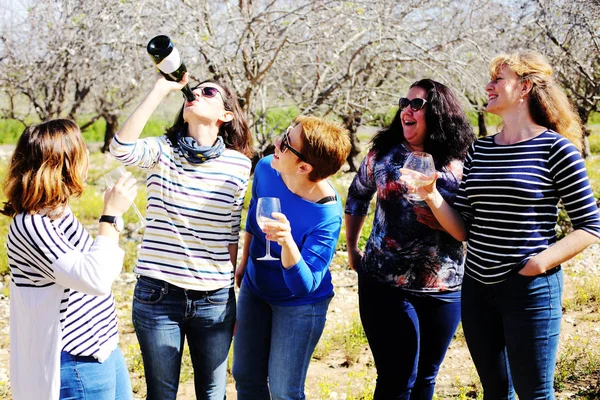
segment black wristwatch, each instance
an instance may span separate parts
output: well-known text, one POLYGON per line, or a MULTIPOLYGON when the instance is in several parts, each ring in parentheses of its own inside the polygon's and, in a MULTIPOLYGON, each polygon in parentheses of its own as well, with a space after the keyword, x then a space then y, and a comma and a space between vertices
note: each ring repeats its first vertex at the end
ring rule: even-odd
POLYGON ((122 217, 118 216, 116 216, 102 215, 99 220, 99 222, 105 222, 109 223, 114 227, 117 232, 121 232, 123 230, 124 226, 124 222, 122 217))

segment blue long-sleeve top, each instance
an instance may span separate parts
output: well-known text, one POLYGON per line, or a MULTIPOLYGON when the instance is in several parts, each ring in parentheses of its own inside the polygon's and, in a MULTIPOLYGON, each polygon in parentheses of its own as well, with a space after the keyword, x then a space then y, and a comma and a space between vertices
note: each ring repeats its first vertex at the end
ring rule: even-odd
MULTIPOLYGON (((271 167, 272 155, 260 160, 256 167, 252 188, 252 194, 246 222, 246 231, 253 235, 243 284, 270 304, 288 306, 292 306, 317 303, 333 295, 333 288, 329 266, 335 252, 342 223, 342 207, 339 194, 337 203, 319 204, 308 201, 291 192, 284 183, 279 173, 271 167), (301 259, 297 264, 287 269, 282 266, 281 260, 265 261, 256 260, 266 254, 266 237, 257 224, 256 215, 256 205, 259 197, 276 197, 280 199, 282 212, 290 222, 292 236, 301 253, 301 259)), ((280 258, 281 248, 276 242, 271 241, 271 255, 280 258)))

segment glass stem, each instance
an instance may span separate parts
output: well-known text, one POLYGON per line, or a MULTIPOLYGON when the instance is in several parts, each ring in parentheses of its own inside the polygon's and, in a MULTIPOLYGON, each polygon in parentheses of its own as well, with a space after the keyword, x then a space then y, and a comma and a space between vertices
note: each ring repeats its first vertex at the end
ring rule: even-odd
POLYGON ((269 256, 270 256, 270 240, 267 239, 266 242, 266 255, 269 256))

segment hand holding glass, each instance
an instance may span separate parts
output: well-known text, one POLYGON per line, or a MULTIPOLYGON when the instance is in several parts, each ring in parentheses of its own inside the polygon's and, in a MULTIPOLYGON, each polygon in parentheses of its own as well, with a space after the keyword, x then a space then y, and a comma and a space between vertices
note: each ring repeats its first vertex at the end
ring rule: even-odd
MULTIPOLYGON (((123 166, 119 166, 119 167, 111 171, 105 175, 105 181, 108 188, 112 188, 115 184, 118 179, 127 172, 123 166)), ((136 205, 132 201, 131 205, 138 217, 141 224, 141 227, 145 227, 145 219, 140 212, 136 205)))
MULTIPOLYGON (((272 221, 277 221, 272 217, 272 213, 277 212, 281 212, 281 208, 279 198, 269 197, 262 197, 258 199, 256 211, 256 216, 257 222, 260 228, 264 230, 265 223, 272 221)), ((270 240, 266 239, 266 255, 256 259, 259 260, 277 260, 279 259, 270 255, 270 240)))
POLYGON ((404 196, 410 203, 421 203, 424 199, 417 193, 417 189, 424 186, 430 185, 434 181, 435 167, 432 156, 430 154, 423 152, 412 152, 407 158, 403 166, 400 170, 402 174, 402 180, 408 184, 408 189, 404 196))

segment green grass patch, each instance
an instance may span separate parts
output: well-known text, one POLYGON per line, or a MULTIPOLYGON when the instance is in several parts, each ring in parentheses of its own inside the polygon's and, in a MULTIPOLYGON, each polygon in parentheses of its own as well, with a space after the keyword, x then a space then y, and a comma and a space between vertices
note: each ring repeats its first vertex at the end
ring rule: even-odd
MULTIPOLYGON (((573 337, 573 342, 568 343, 561 351, 558 358, 555 373, 554 388, 559 391, 567 388, 567 384, 572 383, 578 383, 579 385, 585 381, 595 382, 595 389, 591 384, 588 388, 596 394, 600 391, 598 384, 598 379, 600 376, 600 357, 596 351, 591 351, 596 347, 585 338, 581 337, 573 337)), ((587 398, 598 398, 596 397, 584 397, 587 398)), ((580 394, 589 394, 589 392, 580 394)))
POLYGON ((596 112, 592 111, 589 116, 588 119, 587 124, 600 124, 600 112, 596 112))
POLYGON ((588 126, 588 128, 592 132, 590 136, 588 138, 590 148, 590 152, 595 155, 600 155, 600 125, 596 125, 594 126, 588 126))
POLYGON ((0 119, 0 144, 11 144, 16 143, 21 134, 25 128, 24 124, 16 120, 8 119, 0 119))

